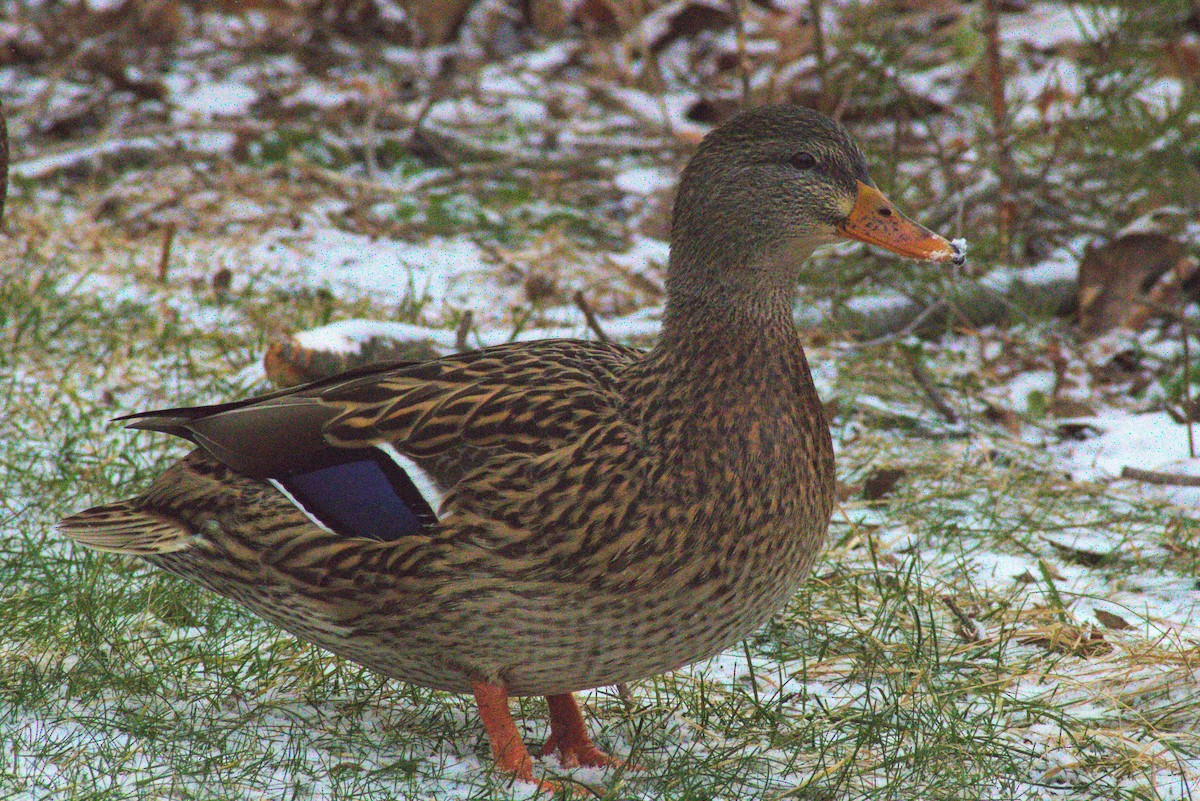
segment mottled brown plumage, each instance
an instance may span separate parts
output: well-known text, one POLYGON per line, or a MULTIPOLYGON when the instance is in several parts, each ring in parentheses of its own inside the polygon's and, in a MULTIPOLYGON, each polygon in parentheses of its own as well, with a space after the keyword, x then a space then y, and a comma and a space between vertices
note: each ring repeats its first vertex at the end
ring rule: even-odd
POLYGON ((709 135, 685 171, 677 200, 662 335, 653 351, 567 340, 512 344, 425 362, 383 365, 239 403, 137 414, 133 426, 182 435, 200 446, 136 498, 83 512, 62 522, 64 533, 94 548, 135 554, 233 599, 301 637, 386 675, 437 689, 475 693, 500 766, 530 780, 530 762, 502 703, 506 693, 550 696, 552 742, 568 765, 612 762, 590 744, 569 692, 653 675, 716 654, 758 627, 795 592, 822 546, 833 500, 833 459, 828 430, 791 317, 796 269, 814 248, 843 237, 861 238, 914 257, 943 261, 958 256, 945 241, 901 217, 870 184, 861 154, 841 126, 805 108, 779 107, 749 112, 709 135), (318 524, 274 483, 372 452, 384 443, 422 467, 444 494, 436 515, 388 539, 318 524))

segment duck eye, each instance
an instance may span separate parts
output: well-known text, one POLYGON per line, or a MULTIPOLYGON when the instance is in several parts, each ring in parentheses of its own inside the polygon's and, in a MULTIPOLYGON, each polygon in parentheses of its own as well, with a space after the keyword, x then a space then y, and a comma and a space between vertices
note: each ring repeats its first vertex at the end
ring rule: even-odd
POLYGON ((810 170, 816 166, 816 160, 814 156, 807 152, 798 152, 789 158, 788 163, 793 167, 800 170, 810 170))

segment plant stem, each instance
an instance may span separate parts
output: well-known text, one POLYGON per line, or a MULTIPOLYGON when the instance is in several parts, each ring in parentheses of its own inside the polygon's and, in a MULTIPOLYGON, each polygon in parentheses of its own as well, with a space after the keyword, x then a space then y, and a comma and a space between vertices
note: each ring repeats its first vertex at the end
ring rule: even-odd
POLYGON ((999 30, 999 12, 996 0, 984 0, 983 32, 985 37, 988 73, 989 104, 992 117, 996 151, 996 164, 1000 185, 1000 197, 998 211, 998 222, 1001 246, 1006 254, 1011 257, 1016 206, 1014 194, 1013 165, 1009 143, 1008 116, 1004 88, 1003 66, 1001 60, 999 30))

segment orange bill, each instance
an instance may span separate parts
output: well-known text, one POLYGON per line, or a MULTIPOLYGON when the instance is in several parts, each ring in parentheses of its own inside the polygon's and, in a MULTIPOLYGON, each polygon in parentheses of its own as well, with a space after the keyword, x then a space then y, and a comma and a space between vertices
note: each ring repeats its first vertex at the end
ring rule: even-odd
POLYGON ((882 247, 900 255, 928 261, 938 262, 951 260, 957 264, 962 264, 965 259, 961 250, 945 239, 902 215, 881 191, 859 181, 856 201, 848 217, 836 226, 843 236, 882 247))

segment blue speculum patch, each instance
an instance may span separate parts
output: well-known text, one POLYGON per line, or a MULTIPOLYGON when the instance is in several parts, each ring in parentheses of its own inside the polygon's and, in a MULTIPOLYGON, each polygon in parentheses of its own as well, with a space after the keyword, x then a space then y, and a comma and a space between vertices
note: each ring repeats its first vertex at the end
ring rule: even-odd
POLYGON ((307 512, 336 533, 385 541, 420 533, 428 526, 436 522, 436 515, 406 472, 382 452, 372 449, 360 459, 307 472, 280 477, 276 479, 307 512))

